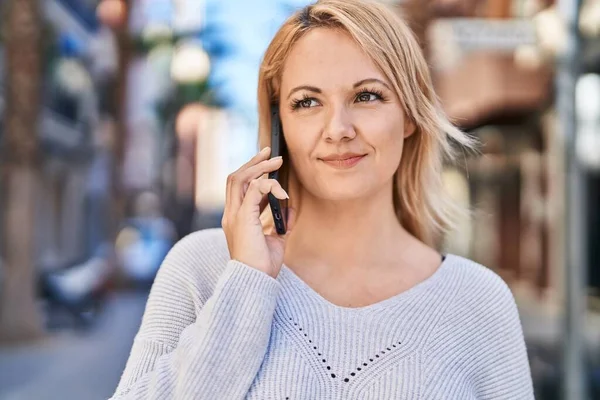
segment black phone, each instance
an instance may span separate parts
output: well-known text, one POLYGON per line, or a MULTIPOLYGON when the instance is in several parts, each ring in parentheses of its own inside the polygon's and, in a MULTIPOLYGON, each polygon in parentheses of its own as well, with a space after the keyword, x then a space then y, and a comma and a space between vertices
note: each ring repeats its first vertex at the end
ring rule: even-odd
MULTIPOLYGON (((280 156, 284 156, 285 141, 284 139, 282 125, 279 113, 279 106, 275 104, 271 106, 271 158, 280 156)), ((286 227, 287 215, 284 215, 279 199, 278 199, 270 193, 268 193, 268 199, 274 222, 275 227, 277 234, 282 235, 286 233, 286 227)), ((280 174, 279 170, 269 172, 269 179, 274 179, 279 181, 280 174)))

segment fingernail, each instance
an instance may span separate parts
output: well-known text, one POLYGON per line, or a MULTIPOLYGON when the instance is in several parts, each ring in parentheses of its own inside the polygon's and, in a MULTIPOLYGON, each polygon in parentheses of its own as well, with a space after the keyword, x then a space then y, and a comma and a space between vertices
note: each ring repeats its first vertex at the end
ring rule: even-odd
POLYGON ((266 147, 264 147, 260 152, 261 154, 268 153, 266 152, 270 151, 270 147, 268 146, 266 147))
POLYGON ((284 193, 286 197, 286 199, 289 199, 289 196, 285 190, 283 190, 284 193))
POLYGON ((276 161, 282 160, 282 156, 276 156, 278 157, 274 157, 270 160, 278 160, 276 161))

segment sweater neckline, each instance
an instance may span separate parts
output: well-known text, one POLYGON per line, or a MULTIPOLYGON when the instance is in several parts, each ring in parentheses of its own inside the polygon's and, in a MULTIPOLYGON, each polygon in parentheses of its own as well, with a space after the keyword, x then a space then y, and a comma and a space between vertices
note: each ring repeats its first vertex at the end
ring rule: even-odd
POLYGON ((390 307, 414 297, 426 290, 440 281, 445 273, 450 267, 454 259, 454 255, 450 254, 444 254, 445 257, 434 273, 427 278, 408 289, 380 301, 361 307, 346 307, 335 304, 326 299, 301 278, 290 268, 283 263, 280 274, 283 282, 287 281, 291 284, 292 290, 298 290, 304 298, 315 302, 325 307, 341 312, 354 313, 374 311, 380 309, 390 307))

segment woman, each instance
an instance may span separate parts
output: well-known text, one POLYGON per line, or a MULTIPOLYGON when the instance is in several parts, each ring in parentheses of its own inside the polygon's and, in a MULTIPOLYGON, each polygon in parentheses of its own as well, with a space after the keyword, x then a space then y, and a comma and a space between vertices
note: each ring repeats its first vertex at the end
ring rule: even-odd
POLYGON ((114 398, 199 399, 533 399, 531 377, 518 313, 509 288, 495 273, 473 262, 449 253, 445 258, 434 248, 458 211, 443 193, 441 178, 442 159, 452 155, 452 142, 471 148, 472 141, 448 122, 436 100, 425 60, 405 23, 382 5, 354 0, 323 0, 298 12, 283 25, 266 51, 259 75, 260 142, 264 147, 270 140, 270 104, 278 102, 288 151, 285 159, 270 159, 267 147, 228 178, 223 228, 196 232, 181 240, 167 256, 154 283, 139 333, 114 398), (289 232, 282 236, 272 234, 262 205, 268 192, 292 206, 289 232), (288 172, 282 185, 263 176, 279 167, 288 172))

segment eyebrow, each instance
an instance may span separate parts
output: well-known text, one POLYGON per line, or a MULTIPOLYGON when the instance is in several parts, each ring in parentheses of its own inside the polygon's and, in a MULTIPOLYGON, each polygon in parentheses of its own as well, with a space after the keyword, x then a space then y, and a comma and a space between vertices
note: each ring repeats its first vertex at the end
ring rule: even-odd
POLYGON ((290 91, 287 97, 289 99, 293 93, 294 93, 301 90, 306 90, 317 93, 322 93, 321 89, 318 88, 313 86, 303 85, 295 88, 290 91))
POLYGON ((356 82, 353 86, 353 88, 356 88, 367 83, 379 83, 381 84, 390 90, 392 90, 389 86, 388 84, 381 80, 376 78, 369 78, 356 82))
MULTIPOLYGON (((356 88, 367 83, 379 83, 391 90, 388 84, 381 80, 376 78, 369 78, 358 81, 354 84, 352 88, 356 88)), ((302 85, 297 87, 296 87, 290 91, 287 97, 289 99, 293 93, 302 90, 306 90, 317 93, 322 93, 322 90, 316 87, 307 85, 302 85)))

